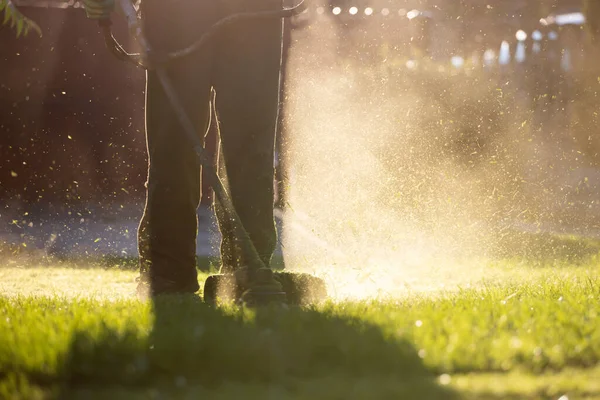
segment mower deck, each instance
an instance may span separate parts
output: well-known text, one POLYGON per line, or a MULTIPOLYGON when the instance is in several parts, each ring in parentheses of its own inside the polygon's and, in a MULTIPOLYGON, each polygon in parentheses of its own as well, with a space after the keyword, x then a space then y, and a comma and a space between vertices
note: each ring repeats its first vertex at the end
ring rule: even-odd
MULTIPOLYGON (((327 292, 325 282, 321 279, 305 273, 277 272, 273 275, 282 284, 285 295, 285 302, 289 305, 307 305, 317 303, 324 300, 327 296, 327 292)), ((215 304, 218 302, 227 302, 239 300, 243 293, 243 289, 237 285, 234 276, 229 275, 213 275, 208 277, 204 285, 204 302, 211 304, 215 304)))

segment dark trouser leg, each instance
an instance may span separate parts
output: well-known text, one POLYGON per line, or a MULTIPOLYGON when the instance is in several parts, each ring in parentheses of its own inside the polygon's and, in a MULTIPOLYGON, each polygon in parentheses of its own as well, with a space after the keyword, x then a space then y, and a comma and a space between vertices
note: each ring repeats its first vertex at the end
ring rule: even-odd
MULTIPOLYGON (((243 263, 241 249, 236 242, 235 229, 233 223, 228 217, 225 210, 215 198, 214 206, 221 235, 220 251, 221 259, 221 273, 231 273, 238 266, 243 263)), ((229 193, 230 191, 227 178, 222 146, 219 144, 218 151, 218 161, 217 161, 219 176, 225 185, 229 193)))
MULTIPOLYGON (((195 255, 197 226, 196 211, 200 197, 200 169, 189 141, 184 135, 174 112, 155 74, 148 71, 146 94, 146 127, 149 162, 146 204, 138 235, 141 276, 150 283, 152 293, 175 291, 195 292, 198 288, 195 255)), ((162 0, 143 0, 143 10, 144 22, 149 41, 158 50, 174 49, 183 47, 202 34, 202 28, 212 24, 216 18, 211 2, 181 0, 167 7, 162 0)), ((210 77, 212 66, 210 49, 183 60, 168 65, 172 82, 189 116, 193 119, 200 136, 206 132, 209 117, 210 77)))
MULTIPOLYGON (((276 233, 273 215, 274 143, 278 110, 282 31, 282 20, 244 22, 228 30, 220 37, 215 56, 215 77, 216 101, 223 154, 230 190, 235 207, 263 262, 268 266, 276 245, 276 233)), ((281 0, 222 0, 229 13, 252 10, 281 9, 281 0)), ((222 251, 231 251, 234 236, 230 225, 222 213, 218 213, 220 229, 224 237, 222 251)), ((245 265, 242 261, 230 267, 234 268, 245 265)), ((229 256, 223 253, 225 261, 229 256)))

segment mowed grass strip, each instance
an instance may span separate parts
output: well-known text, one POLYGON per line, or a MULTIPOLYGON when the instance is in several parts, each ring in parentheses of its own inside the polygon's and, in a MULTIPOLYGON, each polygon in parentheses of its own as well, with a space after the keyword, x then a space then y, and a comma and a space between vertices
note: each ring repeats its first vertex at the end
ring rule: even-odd
MULTIPOLYGON (((237 398, 246 392, 245 398, 405 398, 502 397, 553 398, 568 393, 572 398, 600 396, 599 384, 600 336, 599 312, 600 284, 597 266, 541 274, 522 282, 504 281, 478 288, 431 295, 415 295, 398 300, 330 303, 311 308, 245 310, 234 307, 210 308, 193 296, 165 298, 150 304, 127 298, 77 298, 11 295, 0 297, 0 398, 20 393, 23 398, 49 397, 114 398, 183 397, 237 398)), ((81 271, 73 270, 73 283, 81 271)))

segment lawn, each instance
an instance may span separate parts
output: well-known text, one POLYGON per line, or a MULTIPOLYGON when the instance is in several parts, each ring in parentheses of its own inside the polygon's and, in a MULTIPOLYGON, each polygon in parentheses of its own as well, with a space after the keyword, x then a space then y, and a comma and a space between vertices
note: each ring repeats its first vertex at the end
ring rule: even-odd
POLYGON ((571 399, 600 398, 600 266, 595 257, 588 257, 585 262, 536 264, 519 261, 489 263, 489 270, 495 280, 438 292, 401 294, 396 298, 326 303, 307 308, 240 309, 232 306, 208 307, 195 296, 163 298, 153 303, 139 301, 132 296, 135 273, 129 269, 62 266, 4 265, 0 270, 0 398, 162 399, 179 398, 242 399, 448 399, 461 398, 484 399, 515 398, 571 399))

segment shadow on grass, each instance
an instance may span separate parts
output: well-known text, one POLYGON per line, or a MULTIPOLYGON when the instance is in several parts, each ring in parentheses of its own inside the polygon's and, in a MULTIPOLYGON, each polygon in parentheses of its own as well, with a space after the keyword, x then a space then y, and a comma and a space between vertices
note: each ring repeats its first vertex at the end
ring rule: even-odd
POLYGON ((275 308, 243 311, 232 308, 211 308, 195 297, 163 297, 153 304, 154 320, 152 331, 145 334, 134 326, 125 326, 121 332, 107 329, 99 335, 81 331, 74 338, 65 371, 65 380, 59 398, 224 398, 287 398, 352 399, 409 398, 446 399, 455 398, 454 393, 438 385, 432 373, 426 368, 410 343, 394 337, 384 337, 380 329, 361 320, 336 316, 333 311, 320 311, 296 308, 288 309, 275 308))

